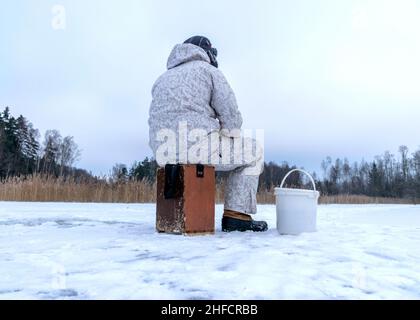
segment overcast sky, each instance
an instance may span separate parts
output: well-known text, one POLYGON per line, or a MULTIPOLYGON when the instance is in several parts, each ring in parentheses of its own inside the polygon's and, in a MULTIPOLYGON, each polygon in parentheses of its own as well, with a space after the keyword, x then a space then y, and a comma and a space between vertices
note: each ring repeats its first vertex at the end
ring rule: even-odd
POLYGON ((24 114, 43 134, 48 129, 56 128, 64 135, 72 135, 83 151, 81 159, 77 165, 98 174, 107 173, 115 162, 130 164, 149 155, 147 122, 151 88, 155 80, 165 69, 167 58, 173 46, 193 35, 207 35, 219 51, 219 64, 235 91, 246 128, 265 129, 266 160, 283 161, 317 171, 324 156, 347 157, 351 160, 370 159, 386 150, 396 152, 399 145, 406 144, 413 152, 420 144, 420 1, 359 0, 241 1, 151 1, 127 0, 115 1, 93 0, 15 0, 2 2, 0 10, 0 108, 10 106, 14 115, 24 114), (60 7, 52 8, 57 4, 65 8, 65 22, 60 7))

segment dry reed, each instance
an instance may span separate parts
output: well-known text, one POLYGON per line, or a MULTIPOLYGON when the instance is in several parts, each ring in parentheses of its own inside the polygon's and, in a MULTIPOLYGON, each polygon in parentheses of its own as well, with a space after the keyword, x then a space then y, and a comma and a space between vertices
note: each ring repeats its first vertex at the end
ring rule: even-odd
POLYGON ((155 201, 155 185, 144 181, 132 181, 117 183, 111 183, 104 180, 94 181, 85 181, 79 182, 74 179, 57 178, 48 176, 35 175, 33 176, 8 178, 0 183, 0 201, 7 201, 50 202, 103 202, 142 203, 155 201))
POLYGON ((320 197, 319 202, 321 204, 420 204, 420 199, 398 198, 373 197, 361 195, 337 195, 335 196, 324 196, 320 197))
MULTIPOLYGON (((152 203, 156 201, 156 184, 144 180, 138 181, 116 182, 108 182, 104 179, 91 181, 78 181, 73 178, 57 178, 49 176, 33 175, 34 176, 8 178, 0 182, 0 201, 54 202, 92 202, 115 203, 152 203)), ((335 196, 321 196, 319 202, 321 204, 420 204, 420 199, 406 199, 384 198, 369 197, 360 195, 339 195, 335 196)), ((275 203, 274 189, 266 190, 263 188, 257 195, 257 201, 261 204, 271 204, 275 203)), ((223 203, 224 183, 222 182, 216 186, 216 203, 223 203)))

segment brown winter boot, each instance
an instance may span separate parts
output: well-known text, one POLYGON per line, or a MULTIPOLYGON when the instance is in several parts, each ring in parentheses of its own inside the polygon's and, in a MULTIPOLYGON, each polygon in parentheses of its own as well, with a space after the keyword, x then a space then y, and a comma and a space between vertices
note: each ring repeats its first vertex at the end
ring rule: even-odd
POLYGON ((250 215, 242 213, 236 211, 230 210, 225 209, 224 212, 223 217, 227 217, 235 219, 237 219, 245 221, 251 221, 252 219, 250 215))
POLYGON ((238 231, 242 232, 246 231, 263 232, 268 230, 268 224, 264 221, 256 221, 252 219, 250 215, 230 210, 225 210, 223 215, 222 222, 222 231, 227 232, 238 231))

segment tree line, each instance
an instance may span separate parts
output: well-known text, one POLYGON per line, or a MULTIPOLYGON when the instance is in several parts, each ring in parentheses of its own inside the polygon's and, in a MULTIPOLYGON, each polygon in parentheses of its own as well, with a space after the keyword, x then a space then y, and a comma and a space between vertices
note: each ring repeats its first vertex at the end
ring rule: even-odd
MULTIPOLYGON (((149 182, 154 182, 156 177, 156 172, 158 168, 157 162, 152 158, 147 157, 142 161, 136 161, 130 166, 123 164, 115 164, 112 169, 110 180, 116 182, 125 182, 134 180, 136 181, 143 180, 149 182)), ((280 185, 281 181, 287 172, 297 167, 295 166, 290 166, 285 162, 280 165, 273 162, 264 163, 264 170, 259 179, 260 190, 264 188, 268 190, 272 189, 272 187, 280 185)), ((298 175, 291 175, 288 181, 288 185, 299 186, 304 185, 302 177, 298 175)), ((221 183, 228 173, 224 172, 216 172, 216 182, 221 183)))
MULTIPOLYGON (((330 156, 321 162, 322 178, 313 173, 318 190, 324 195, 363 195, 375 197, 400 198, 420 198, 420 150, 411 153, 406 146, 401 146, 397 156, 388 151, 370 161, 355 162, 351 164, 347 158, 332 160, 330 156)), ((85 170, 74 168, 74 163, 79 159, 81 152, 73 138, 69 136, 64 137, 56 130, 47 130, 42 141, 39 131, 22 115, 16 118, 11 115, 10 110, 7 106, 0 114, 0 179, 17 176, 24 176, 38 173, 56 176, 64 176, 80 177, 98 180, 85 170)), ((146 157, 143 161, 134 162, 130 167, 124 164, 115 164, 108 178, 110 182, 122 182, 143 180, 151 183, 155 182, 156 171, 158 166, 154 159, 146 157)), ((272 162, 264 163, 264 170, 260 177, 259 190, 270 191, 275 187, 279 186, 286 173, 295 168, 286 162, 279 164, 272 162)), ((287 182, 287 186, 302 187, 311 187, 303 176, 297 173, 290 176, 287 182)), ((217 182, 222 182, 226 173, 217 173, 217 182)))
MULTIPOLYGON (((350 163, 348 159, 338 159, 334 161, 329 157, 322 161, 321 167, 323 172, 323 177, 318 177, 316 173, 312 173, 318 190, 324 195, 362 195, 375 197, 420 199, 420 149, 411 154, 406 146, 400 146, 398 157, 388 151, 369 162, 365 161, 350 163)), ((130 167, 120 164, 114 166, 112 176, 114 181, 145 180, 152 182, 154 181, 157 167, 156 160, 147 158, 141 162, 136 162, 130 167)), ((264 170, 259 179, 259 190, 269 191, 280 185, 285 175, 291 170, 298 168, 285 162, 280 165, 274 162, 264 163, 264 170)), ((298 172, 289 176, 286 187, 313 188, 309 180, 303 175, 298 172)), ((227 173, 216 173, 217 182, 222 182, 227 173)))
POLYGON ((16 176, 24 176, 39 173, 57 176, 76 175, 89 175, 85 170, 73 168, 74 163, 80 156, 81 152, 72 136, 62 137, 58 130, 47 130, 41 143, 41 136, 38 130, 34 128, 33 124, 21 115, 16 118, 11 114, 9 106, 0 113, 0 178, 4 178, 16 176))
POLYGON ((336 159, 334 162, 329 156, 322 162, 323 178, 317 182, 319 188, 324 195, 336 195, 340 194, 359 195, 364 195, 376 197, 405 198, 420 198, 420 149, 410 154, 409 149, 405 146, 399 146, 399 156, 397 156, 387 151, 370 162, 364 161, 351 163, 346 159, 336 159))
POLYGON ((129 167, 124 164, 118 163, 113 166, 111 173, 110 180, 114 182, 139 181, 143 180, 152 184, 155 180, 158 167, 157 162, 152 158, 147 157, 142 161, 136 161, 129 167))

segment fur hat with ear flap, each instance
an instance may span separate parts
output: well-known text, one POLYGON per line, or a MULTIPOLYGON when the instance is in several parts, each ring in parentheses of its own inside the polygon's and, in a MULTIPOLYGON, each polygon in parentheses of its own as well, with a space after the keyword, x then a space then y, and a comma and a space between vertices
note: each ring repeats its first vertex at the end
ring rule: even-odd
POLYGON ((203 36, 195 36, 186 40, 184 43, 187 43, 192 44, 198 46, 204 50, 208 55, 210 59, 210 64, 217 68, 218 68, 218 63, 216 59, 218 53, 216 48, 213 48, 211 43, 209 39, 203 36))

